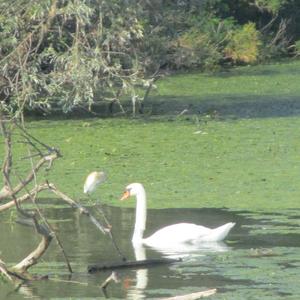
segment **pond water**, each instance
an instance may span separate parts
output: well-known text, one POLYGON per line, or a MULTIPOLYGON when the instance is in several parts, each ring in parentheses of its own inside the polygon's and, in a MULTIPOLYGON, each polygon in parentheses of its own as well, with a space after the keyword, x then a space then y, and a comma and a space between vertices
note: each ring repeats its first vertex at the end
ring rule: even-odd
MULTIPOLYGON (((56 161, 52 169, 39 172, 39 182, 49 181, 55 184, 62 192, 88 206, 95 201, 83 199, 82 187, 87 174, 95 170, 104 170, 107 174, 108 180, 97 191, 112 226, 118 245, 129 260, 144 255, 148 258, 173 257, 183 257, 182 262, 145 269, 119 270, 120 283, 110 283, 107 292, 111 299, 153 299, 217 288, 218 293, 208 299, 299 299, 300 291, 299 279, 300 257, 300 193, 299 182, 300 140, 299 61, 294 64, 240 68, 216 76, 193 74, 168 77, 159 84, 159 89, 152 95, 144 116, 133 119, 122 118, 110 119, 89 118, 83 119, 49 119, 27 121, 27 128, 31 134, 47 144, 60 149, 63 157, 56 161), (133 249, 130 241, 133 227, 134 213, 134 201, 118 202, 123 189, 127 184, 138 181, 144 184, 149 195, 149 211, 146 234, 150 234, 156 229, 168 224, 186 221, 213 227, 228 222, 237 222, 224 244, 204 245, 198 249, 184 249, 179 253, 162 253, 149 249, 133 249), (149 114, 172 111, 172 115, 156 116, 149 114), (180 115, 187 110, 188 114, 180 115)), ((32 273, 50 275, 50 280, 28 283, 18 287, 0 283, 0 299, 102 299, 106 297, 98 287, 111 273, 87 274, 87 265, 99 262, 120 260, 109 239, 98 231, 86 217, 52 199, 48 200, 53 194, 41 194, 39 202, 61 239, 75 273, 69 276, 61 253, 54 240, 40 263, 31 269, 32 273)), ((0 216, 0 258, 10 265, 19 261, 35 247, 39 241, 30 228, 14 224, 15 213, 11 211, 0 216)), ((20 142, 20 134, 16 131, 13 137, 14 173, 24 177, 31 169, 27 146, 20 142)))
MULTIPOLYGON (((134 249, 130 243, 135 213, 134 208, 124 208, 104 206, 103 210, 112 224, 112 230, 118 245, 127 259, 132 260, 144 254, 146 258, 181 257, 183 261, 172 264, 139 269, 128 269, 118 270, 119 282, 110 284, 107 289, 107 297, 114 299, 155 299, 196 292, 217 287, 217 293, 208 299, 299 299, 300 291, 299 281, 300 253, 299 210, 285 210, 275 213, 263 214, 240 210, 236 211, 212 208, 194 209, 175 208, 171 209, 149 209, 146 236, 164 225, 185 221, 201 224, 209 227, 213 227, 232 221, 237 223, 224 243, 204 244, 196 249, 184 249, 175 253, 161 253, 148 248, 134 249)), ((69 275, 60 251, 54 240, 40 263, 30 270, 35 274, 49 274, 49 280, 31 282, 18 287, 1 284, 0 299, 102 299, 106 298, 99 286, 112 272, 108 271, 88 274, 87 266, 94 263, 121 261, 111 244, 110 239, 99 232, 86 216, 80 214, 76 211, 51 200, 50 204, 56 203, 55 209, 44 205, 44 211, 62 241, 75 274, 69 275)), ((0 240, 1 258, 10 265, 19 261, 35 247, 39 240, 33 233, 31 228, 22 226, 11 221, 10 212, 0 218, 0 240)), ((95 207, 90 207, 91 211, 96 214, 95 207)))

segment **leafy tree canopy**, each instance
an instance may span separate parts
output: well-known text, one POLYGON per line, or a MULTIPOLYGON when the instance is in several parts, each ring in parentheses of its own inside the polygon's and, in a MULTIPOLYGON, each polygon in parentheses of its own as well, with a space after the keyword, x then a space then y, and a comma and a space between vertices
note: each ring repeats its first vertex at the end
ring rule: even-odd
POLYGON ((213 69, 221 66, 244 63, 255 63, 288 55, 300 53, 299 42, 300 38, 299 23, 300 2, 296 0, 175 0, 125 0, 1 0, 0 5, 0 92, 1 110, 18 116, 25 109, 38 109, 46 112, 58 110, 67 112, 76 107, 92 109, 93 104, 102 101, 113 103, 117 102, 122 109, 120 99, 131 98, 133 104, 142 99, 140 92, 152 85, 151 75, 162 69, 213 69))
POLYGON ((28 1, 16 0, 1 2, 1 26, 0 30, 1 50, 1 89, 2 107, 12 112, 21 111, 24 106, 31 108, 38 108, 48 111, 58 106, 66 112, 79 105, 90 107, 96 98, 104 100, 111 100, 118 99, 121 95, 133 93, 135 86, 144 84, 144 65, 140 62, 136 49, 138 44, 143 38, 143 27, 137 17, 138 8, 135 3, 128 1, 74 0, 44 0, 28 1))

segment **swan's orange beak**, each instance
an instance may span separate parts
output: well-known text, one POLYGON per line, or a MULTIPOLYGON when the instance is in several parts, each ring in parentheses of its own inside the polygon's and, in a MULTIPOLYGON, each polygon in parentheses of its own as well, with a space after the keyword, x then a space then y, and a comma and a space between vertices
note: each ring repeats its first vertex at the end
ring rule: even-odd
POLYGON ((120 200, 122 201, 130 197, 130 192, 129 191, 125 191, 122 196, 120 200))

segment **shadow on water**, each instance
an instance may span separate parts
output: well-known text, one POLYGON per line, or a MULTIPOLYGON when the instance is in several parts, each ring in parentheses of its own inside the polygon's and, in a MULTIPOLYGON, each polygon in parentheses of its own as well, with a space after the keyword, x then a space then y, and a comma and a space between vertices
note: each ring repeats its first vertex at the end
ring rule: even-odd
MULTIPOLYGON (((140 115, 148 116, 149 114, 159 116, 168 116, 174 114, 176 115, 187 109, 186 114, 209 114, 223 119, 264 118, 298 116, 300 113, 300 99, 298 96, 284 95, 277 96, 273 95, 256 95, 218 94, 206 96, 205 99, 188 96, 166 96, 160 97, 151 96, 144 104, 144 114, 140 115)), ((68 115, 56 112, 52 115, 48 115, 47 119, 51 120, 82 119, 89 119, 95 117, 100 118, 111 117, 119 114, 120 110, 116 106, 113 112, 107 112, 107 103, 99 103, 94 106, 95 113, 91 113, 86 111, 76 110, 68 115)), ((131 110, 131 102, 124 101, 123 106, 130 114, 131 110)), ((34 120, 44 119, 44 116, 37 113, 32 116, 34 120)))
MULTIPOLYGON (((300 234, 292 223, 297 220, 294 210, 291 219, 289 213, 277 213, 266 215, 255 214, 245 211, 236 212, 225 209, 175 209, 149 210, 145 237, 165 225, 181 222, 191 222, 213 227, 232 221, 237 222, 225 243, 205 245, 199 248, 179 253, 183 260, 179 263, 148 268, 123 270, 119 272, 120 282, 111 284, 108 288, 109 296, 120 299, 150 299, 194 292, 216 287, 219 291, 215 299, 227 297, 231 299, 253 299, 253 295, 259 295, 265 299, 272 299, 284 292, 284 285, 289 285, 291 289, 288 295, 294 295, 300 291, 296 283, 292 284, 300 265, 300 234), (282 232, 279 225, 296 231, 291 233, 282 232), (273 228, 269 235, 265 231, 266 225, 273 228)), ((0 289, 0 299, 17 299, 21 295, 27 298, 45 299, 58 298, 78 299, 83 298, 100 299, 104 296, 99 288, 100 284, 110 275, 110 271, 93 274, 87 274, 87 266, 92 263, 119 261, 120 259, 113 249, 109 239, 96 230, 86 217, 69 208, 46 209, 47 216, 59 234, 75 272, 70 276, 64 263, 62 255, 53 242, 42 262, 32 269, 34 273, 50 275, 50 280, 28 283, 20 287, 14 292, 6 286, 0 289)), ((131 208, 122 208, 105 206, 104 210, 113 227, 113 232, 120 248, 129 260, 162 257, 168 255, 149 248, 133 248, 130 240, 133 231, 135 210, 131 208)), ((0 220, 1 238, 0 242, 1 258, 9 264, 17 262, 36 246, 38 240, 29 229, 9 222, 9 214, 0 220)))
POLYGON ((193 97, 188 97, 184 96, 180 97, 174 96, 164 97, 163 101, 155 101, 155 97, 146 104, 146 109, 151 110, 152 114, 159 115, 169 113, 179 113, 186 109, 188 110, 186 114, 209 114, 216 115, 221 118, 262 118, 281 117, 298 116, 300 113, 300 99, 298 96, 284 95, 277 96, 271 95, 227 95, 218 94, 208 96, 204 99, 196 99, 193 97))
POLYGON ((236 77, 247 76, 245 77, 254 76, 274 76, 282 74, 287 75, 299 75, 300 71, 298 65, 289 64, 288 69, 284 68, 282 69, 277 67, 273 65, 267 66, 269 65, 257 66, 253 68, 234 68, 230 69, 227 71, 218 72, 218 73, 209 74, 208 77, 222 77, 220 78, 226 77, 224 78, 236 77))

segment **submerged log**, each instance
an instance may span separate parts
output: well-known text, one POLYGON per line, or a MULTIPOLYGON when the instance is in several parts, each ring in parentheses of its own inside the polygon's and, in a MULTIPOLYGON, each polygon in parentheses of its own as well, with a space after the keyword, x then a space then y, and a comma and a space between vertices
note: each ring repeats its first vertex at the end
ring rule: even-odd
POLYGON ((93 265, 89 265, 88 267, 88 271, 89 273, 93 273, 101 271, 114 270, 114 269, 135 268, 139 268, 155 266, 155 265, 170 264, 183 261, 180 259, 159 258, 161 259, 150 259, 135 261, 118 262, 106 263, 101 263, 93 265))

